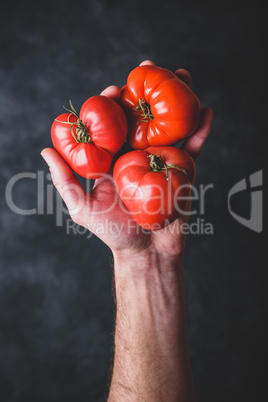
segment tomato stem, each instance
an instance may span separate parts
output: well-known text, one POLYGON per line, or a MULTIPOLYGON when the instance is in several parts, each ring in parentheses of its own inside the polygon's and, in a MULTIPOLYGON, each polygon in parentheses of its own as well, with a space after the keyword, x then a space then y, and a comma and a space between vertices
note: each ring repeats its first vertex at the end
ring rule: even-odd
POLYGON ((168 173, 168 169, 173 168, 178 170, 182 172, 187 176, 189 175, 185 169, 174 164, 165 164, 161 156, 158 156, 151 154, 147 156, 150 158, 150 163, 149 163, 152 170, 152 171, 156 172, 160 172, 161 171, 166 170, 166 179, 169 180, 168 173))
POLYGON ((153 114, 152 114, 150 105, 144 100, 140 98, 139 100, 139 104, 134 108, 132 109, 136 111, 141 111, 143 112, 139 114, 144 118, 140 120, 148 122, 154 118, 153 114))
POLYGON ((78 143, 82 142, 83 143, 88 143, 92 142, 91 138, 90 137, 87 125, 87 122, 84 124, 81 119, 80 119, 78 114, 72 104, 71 99, 69 99, 70 109, 69 109, 64 106, 63 107, 64 109, 70 113, 67 118, 67 122, 65 122, 55 119, 55 121, 65 124, 70 124, 70 127, 71 133, 76 142, 78 143), (69 120, 71 115, 73 115, 77 118, 77 122, 70 122, 69 120), (73 125, 76 125, 76 136, 73 130, 73 125))

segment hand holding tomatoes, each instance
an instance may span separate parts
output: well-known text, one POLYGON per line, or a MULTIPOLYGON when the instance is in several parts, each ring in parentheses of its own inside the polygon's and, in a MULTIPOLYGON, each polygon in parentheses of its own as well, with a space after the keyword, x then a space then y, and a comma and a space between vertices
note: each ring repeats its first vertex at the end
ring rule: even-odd
MULTIPOLYGON (((117 194, 111 175, 105 175, 101 178, 96 180, 94 187, 91 193, 87 194, 79 182, 73 174, 72 170, 55 150, 47 148, 42 151, 42 155, 48 164, 51 172, 53 181, 65 202, 70 212, 71 216, 76 223, 85 227, 102 239, 112 250, 113 252, 123 250, 133 253, 148 250, 153 250, 170 254, 180 253, 184 250, 185 236, 180 232, 180 227, 187 219, 187 215, 182 215, 168 226, 156 232, 148 232, 143 230, 133 219, 117 194), (79 208, 75 207, 79 204, 79 208)), ((198 127, 194 133, 183 143, 182 149, 188 152, 191 157, 196 160, 200 154, 207 137, 209 135, 213 118, 213 111, 209 108, 202 108, 198 127)), ((104 90, 102 94, 116 101, 120 100, 121 92, 118 87, 112 86, 104 90)), ((181 69, 176 71, 177 76, 188 85, 191 83, 191 75, 185 70, 181 69)), ((153 65, 153 63, 148 61, 141 64, 153 65)), ((162 171, 163 176, 166 177, 166 169, 162 171)), ((172 169, 168 167, 168 176, 172 169)), ((168 185, 171 183, 171 178, 169 178, 168 185)))
POLYGON ((99 95, 90 98, 83 104, 79 116, 70 102, 70 110, 66 113, 60 115, 53 123, 51 131, 52 140, 54 147, 75 172, 86 178, 95 179, 108 172, 112 161, 113 155, 121 148, 125 141, 127 134, 127 121, 123 111, 116 101, 105 96, 99 95))

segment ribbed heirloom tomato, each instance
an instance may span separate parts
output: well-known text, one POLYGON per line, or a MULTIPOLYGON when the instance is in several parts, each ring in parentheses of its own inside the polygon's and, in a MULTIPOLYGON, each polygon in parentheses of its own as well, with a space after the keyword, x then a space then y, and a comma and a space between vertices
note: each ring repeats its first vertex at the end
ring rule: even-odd
POLYGON ((109 170, 112 160, 114 154, 119 151, 126 139, 127 133, 127 119, 121 107, 112 99, 101 95, 97 95, 90 98, 83 104, 79 116, 70 101, 70 110, 67 109, 68 113, 61 114, 53 123, 51 130, 51 134, 53 145, 60 154, 76 173, 86 178, 96 179, 109 170))
POLYGON ((127 79, 127 83, 122 89, 122 93, 120 103, 126 113, 128 118, 129 128, 128 139, 131 146, 135 149, 144 149, 150 146, 172 145, 180 140, 189 136, 195 131, 199 122, 200 112, 200 103, 198 98, 190 88, 173 73, 171 71, 152 65, 143 65, 132 70, 127 79))
POLYGON ((194 183, 196 170, 194 161, 188 153, 175 147, 150 147, 145 150, 140 150, 132 151, 123 155, 116 161, 113 172, 114 179, 118 193, 123 202, 126 206, 134 220, 141 226, 149 230, 157 230, 166 226, 178 217, 185 209, 191 189, 191 185, 194 183))

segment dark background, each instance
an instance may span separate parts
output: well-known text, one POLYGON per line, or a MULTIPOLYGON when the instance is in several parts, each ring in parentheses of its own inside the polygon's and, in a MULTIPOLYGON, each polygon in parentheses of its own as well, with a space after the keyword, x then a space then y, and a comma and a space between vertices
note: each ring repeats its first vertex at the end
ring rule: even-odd
MULTIPOLYGON (((6 2, 1 8, 1 82, 0 103, 1 125, 0 147, 1 167, 1 197, 10 178, 20 172, 49 172, 39 153, 43 148, 51 145, 50 128, 53 119, 62 112, 62 104, 67 104, 70 96, 77 110, 87 98, 100 92, 110 84, 123 85, 129 72, 143 60, 150 59, 163 67, 171 69, 186 68, 192 73, 193 87, 203 106, 211 106, 216 112, 212 132, 197 166, 197 184, 213 184, 214 188, 208 192, 204 219, 214 225, 214 235, 192 235, 188 237, 185 259, 191 353, 198 400, 207 402, 259 400, 264 377, 265 353, 264 324, 265 320, 264 297, 266 286, 262 249, 264 234, 258 234, 242 226, 231 217, 227 209, 227 193, 236 182, 264 167, 264 138, 267 134, 267 111, 264 102, 264 79, 267 69, 264 60, 266 46, 264 32, 266 10, 256 3, 219 2, 145 1, 53 1, 6 2)), ((4 402, 45 402, 102 401, 105 397, 112 354, 112 338, 114 307, 111 285, 112 279, 111 252, 94 236, 66 234, 66 215, 63 227, 57 227, 55 214, 22 216, 10 211, 3 196, 0 208, 1 239, 0 278, 0 400, 4 402)), ((19 182, 14 191, 14 199, 21 208, 34 208, 37 204, 37 181, 28 179, 19 182)), ((233 208, 242 215, 249 216, 250 194, 239 194, 233 203, 233 208)), ((45 176, 45 187, 51 183, 45 176)))

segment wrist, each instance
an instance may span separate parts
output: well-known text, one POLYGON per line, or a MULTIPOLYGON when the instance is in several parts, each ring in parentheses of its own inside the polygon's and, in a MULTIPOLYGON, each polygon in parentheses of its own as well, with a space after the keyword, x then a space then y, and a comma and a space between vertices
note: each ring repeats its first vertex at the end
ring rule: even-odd
POLYGON ((115 274, 123 275, 124 273, 137 275, 155 271, 156 270, 161 273, 173 272, 178 270, 183 267, 183 253, 173 254, 158 252, 153 248, 148 249, 139 251, 125 250, 126 249, 113 251, 114 266, 115 274))

